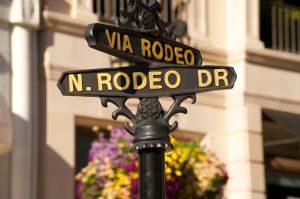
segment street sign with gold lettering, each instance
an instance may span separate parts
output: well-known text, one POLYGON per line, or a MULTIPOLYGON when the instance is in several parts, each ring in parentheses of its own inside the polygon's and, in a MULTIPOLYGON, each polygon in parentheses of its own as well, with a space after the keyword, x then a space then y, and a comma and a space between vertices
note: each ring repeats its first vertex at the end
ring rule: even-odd
POLYGON ((87 27, 85 33, 85 37, 90 47, 98 50, 129 61, 137 63, 151 63, 156 62, 169 64, 188 65, 202 65, 202 58, 199 50, 193 48, 164 36, 159 31, 153 30, 138 30, 121 27, 112 26, 112 25, 96 23, 97 24, 92 24, 87 27))
POLYGON ((75 96, 102 96, 125 97, 129 98, 136 97, 154 97, 180 95, 205 92, 214 90, 229 89, 233 87, 236 77, 233 67, 215 66, 180 66, 148 67, 131 66, 117 69, 101 69, 77 71, 64 73, 58 83, 59 88, 64 95, 75 96))

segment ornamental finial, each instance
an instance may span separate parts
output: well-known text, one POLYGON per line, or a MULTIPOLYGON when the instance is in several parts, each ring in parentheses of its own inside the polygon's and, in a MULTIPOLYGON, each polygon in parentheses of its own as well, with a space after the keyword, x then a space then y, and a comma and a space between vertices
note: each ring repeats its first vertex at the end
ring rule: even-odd
POLYGON ((123 26, 133 28, 137 28, 143 30, 154 30, 156 29, 161 32, 163 36, 167 37, 174 38, 172 33, 170 33, 168 29, 169 23, 165 22, 160 18, 159 14, 162 10, 161 6, 159 2, 155 0, 130 0, 128 1, 129 9, 123 8, 121 11, 122 16, 125 18, 124 21, 120 21, 117 23, 121 26, 123 26))

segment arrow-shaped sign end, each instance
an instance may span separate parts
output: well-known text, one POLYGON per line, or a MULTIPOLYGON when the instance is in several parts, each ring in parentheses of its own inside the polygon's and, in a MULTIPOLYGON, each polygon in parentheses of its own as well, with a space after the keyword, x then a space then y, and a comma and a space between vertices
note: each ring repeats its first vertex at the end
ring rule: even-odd
POLYGON ((65 96, 66 94, 65 90, 63 86, 63 82, 67 75, 67 72, 63 72, 59 79, 57 83, 57 86, 62 94, 63 95, 65 96))
POLYGON ((84 36, 87 42, 89 47, 94 48, 96 47, 96 41, 93 30, 94 30, 95 24, 90 24, 86 27, 85 31, 84 36))

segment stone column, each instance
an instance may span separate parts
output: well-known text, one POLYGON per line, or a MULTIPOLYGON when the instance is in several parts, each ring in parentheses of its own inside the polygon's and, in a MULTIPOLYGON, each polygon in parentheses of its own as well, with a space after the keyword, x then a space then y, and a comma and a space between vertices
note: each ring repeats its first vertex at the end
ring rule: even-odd
POLYGON ((235 86, 232 90, 224 91, 225 96, 224 119, 224 128, 220 129, 218 135, 212 135, 212 139, 220 141, 221 145, 217 145, 213 143, 219 156, 225 161, 229 175, 229 180, 226 189, 226 194, 225 198, 232 199, 265 199, 265 179, 263 157, 262 128, 261 125, 261 111, 260 107, 254 104, 249 104, 246 100, 246 80, 247 76, 246 69, 248 67, 245 58, 245 52, 248 47, 247 45, 250 31, 253 38, 259 40, 259 0, 209 0, 208 3, 208 36, 212 45, 222 50, 225 55, 222 64, 232 66, 234 66, 238 76, 235 86))
POLYGON ((11 155, 11 160, 10 199, 36 199, 36 190, 38 169, 37 165, 38 159, 37 136, 38 138, 37 127, 37 106, 38 102, 37 95, 37 80, 38 72, 37 62, 38 58, 36 29, 38 29, 40 21, 40 0, 12 0, 10 12, 11 34, 11 53, 12 75, 12 102, 13 124, 13 147, 11 155))
POLYGON ((36 151, 34 139, 35 139, 34 113, 33 109, 35 105, 34 103, 34 80, 37 68, 33 67, 32 59, 34 50, 32 45, 33 41, 33 35, 30 30, 24 27, 16 25, 12 30, 11 42, 12 54, 12 102, 14 143, 11 159, 12 163, 11 168, 11 199, 34 199, 34 188, 33 190, 34 183, 34 176, 37 172, 34 164, 34 158, 36 151))
POLYGON ((264 46, 263 42, 260 39, 260 0, 247 0, 247 6, 246 4, 247 14, 247 47, 254 48, 263 48, 264 46))
POLYGON ((227 159, 226 164, 229 175, 229 179, 226 191, 226 196, 230 199, 265 199, 265 178, 263 158, 263 143, 261 117, 261 108, 255 105, 249 104, 247 105, 231 107, 226 110, 226 119, 227 126, 226 130, 227 154, 227 159))

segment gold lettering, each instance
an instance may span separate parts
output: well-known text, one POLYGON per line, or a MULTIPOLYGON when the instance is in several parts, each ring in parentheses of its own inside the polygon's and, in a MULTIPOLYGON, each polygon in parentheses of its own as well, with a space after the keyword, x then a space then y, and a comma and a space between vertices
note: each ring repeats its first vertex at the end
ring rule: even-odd
POLYGON ((110 48, 114 48, 115 46, 116 36, 116 32, 113 32, 111 37, 110 34, 109 30, 106 29, 106 31, 105 29, 106 35, 110 48))
POLYGON ((134 72, 133 75, 133 84, 134 90, 139 90, 144 89, 147 85, 147 78, 145 74, 141 72, 134 72), (138 85, 138 77, 140 77, 142 81, 140 85, 138 85))
POLYGON ((150 47, 151 49, 151 44, 149 40, 141 38, 143 39, 141 39, 142 55, 144 56, 149 56, 147 57, 151 58, 151 51, 150 47), (146 54, 147 51, 147 55, 146 54))
POLYGON ((168 87, 172 89, 178 88, 178 86, 179 86, 181 82, 181 78, 180 74, 176 71, 175 70, 172 70, 168 71, 165 75, 165 83, 167 86, 168 87), (173 84, 170 83, 170 79, 168 78, 172 75, 175 75, 176 79, 176 82, 173 84))
POLYGON ((159 41, 155 41, 153 44, 152 48, 152 52, 155 58, 159 60, 161 60, 163 57, 163 49, 162 45, 159 41), (159 52, 156 51, 159 50, 159 52), (158 46, 158 50, 157 48, 158 46))
POLYGON ((117 34, 117 46, 118 50, 121 50, 121 36, 119 32, 117 34))
POLYGON ((215 84, 218 88, 220 85, 220 81, 223 80, 225 85, 226 86, 230 85, 229 84, 227 77, 228 77, 228 71, 225 69, 216 69, 214 70, 215 80, 215 84))
POLYGON ((165 59, 168 63, 169 62, 173 61, 174 57, 173 50, 171 46, 172 45, 166 44, 165 45, 165 59))
POLYGON ((129 36, 128 35, 124 35, 123 44, 123 51, 126 52, 126 50, 129 50, 130 53, 133 53, 133 51, 129 36))
POLYGON ((98 89, 99 91, 103 91, 103 85, 106 85, 108 90, 112 90, 111 80, 112 78, 110 74, 108 73, 99 73, 97 74, 98 84, 98 89), (106 79, 103 79, 104 78, 106 79))
POLYGON ((126 73, 122 72, 117 72, 119 73, 116 73, 113 79, 114 87, 115 85, 116 89, 122 91, 128 89, 130 85, 130 79, 128 75, 126 73), (125 79, 125 85, 123 86, 120 85, 118 81, 118 80, 122 75, 125 79))
POLYGON ((212 77, 211 73, 207 70, 198 70, 198 79, 199 87, 209 87, 207 86, 211 85, 212 81, 212 77), (206 75, 207 79, 205 83, 203 80, 204 80, 203 75, 206 75))
POLYGON ((187 49, 184 54, 184 56, 186 64, 190 65, 194 65, 195 64, 195 60, 193 52, 191 50, 187 49), (190 56, 190 61, 189 58, 189 54, 190 56))
POLYGON ((175 53, 176 59, 176 63, 179 64, 183 65, 184 63, 185 62, 179 59, 183 58, 183 54, 182 53, 183 49, 179 47, 175 47, 175 53))
POLYGON ((158 89, 162 89, 162 86, 161 85, 157 85, 154 83, 161 82, 161 78, 162 72, 160 71, 151 71, 150 73, 149 71, 149 76, 150 88, 151 90, 158 89), (156 76, 161 76, 159 77, 154 77, 156 76))
POLYGON ((83 91, 83 87, 82 85, 83 83, 82 78, 82 74, 78 74, 77 76, 77 80, 74 74, 70 74, 69 77, 69 90, 70 92, 74 92, 74 87, 77 89, 75 90, 81 92, 83 91))

